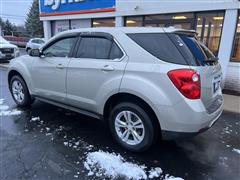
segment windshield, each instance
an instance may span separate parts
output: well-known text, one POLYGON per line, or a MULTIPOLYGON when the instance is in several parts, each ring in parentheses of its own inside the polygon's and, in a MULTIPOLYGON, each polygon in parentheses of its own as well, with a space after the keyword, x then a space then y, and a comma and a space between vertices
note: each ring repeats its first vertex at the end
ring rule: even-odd
POLYGON ((39 40, 39 44, 44 44, 45 43, 44 40, 39 40))
POLYGON ((1 36, 0 37, 0 44, 8 44, 10 43, 1 36))

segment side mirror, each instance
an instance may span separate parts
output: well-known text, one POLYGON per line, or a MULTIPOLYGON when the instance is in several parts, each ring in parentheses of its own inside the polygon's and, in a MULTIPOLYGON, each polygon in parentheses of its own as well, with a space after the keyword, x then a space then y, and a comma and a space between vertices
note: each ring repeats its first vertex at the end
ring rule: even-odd
POLYGON ((39 49, 33 49, 31 50, 29 55, 33 57, 41 57, 42 55, 42 54, 39 49))
POLYGON ((39 49, 32 49, 29 54, 30 56, 35 57, 40 57, 40 53, 39 49))

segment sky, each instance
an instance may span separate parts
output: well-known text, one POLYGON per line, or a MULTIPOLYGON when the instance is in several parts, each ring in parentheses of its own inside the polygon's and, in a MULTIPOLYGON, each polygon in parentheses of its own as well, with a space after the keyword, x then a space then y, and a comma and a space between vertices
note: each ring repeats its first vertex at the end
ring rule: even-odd
POLYGON ((26 15, 28 12, 31 6, 33 0, 0 0, 0 17, 4 19, 4 20, 9 19, 9 21, 16 24, 17 25, 23 25, 25 21, 26 15))

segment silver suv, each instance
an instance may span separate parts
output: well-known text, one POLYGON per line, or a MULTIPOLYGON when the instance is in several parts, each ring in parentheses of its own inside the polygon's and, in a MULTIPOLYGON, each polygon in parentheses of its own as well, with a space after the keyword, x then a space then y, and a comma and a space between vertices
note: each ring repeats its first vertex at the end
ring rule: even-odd
POLYGON ((9 88, 17 106, 28 106, 32 104, 34 99, 37 99, 96 118, 101 119, 108 122, 111 133, 119 144, 131 151, 143 151, 149 148, 158 137, 166 140, 193 136, 210 128, 222 113, 223 99, 220 85, 222 76, 221 68, 217 58, 202 43, 198 42, 193 31, 179 30, 172 28, 92 28, 88 29, 81 29, 64 32, 54 37, 39 50, 35 49, 31 51, 30 56, 22 56, 11 61, 8 76, 9 88))

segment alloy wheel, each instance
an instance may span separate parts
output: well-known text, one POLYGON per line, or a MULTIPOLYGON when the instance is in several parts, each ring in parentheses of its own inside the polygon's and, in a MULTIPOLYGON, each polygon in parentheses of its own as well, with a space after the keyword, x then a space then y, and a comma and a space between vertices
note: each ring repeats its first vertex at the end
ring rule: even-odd
POLYGON ((138 115, 131 111, 122 111, 116 116, 114 126, 115 124, 115 129, 118 136, 122 141, 129 145, 136 145, 140 144, 143 140, 145 135, 145 130, 143 122, 139 117, 138 115))
POLYGON ((20 81, 18 80, 14 80, 12 83, 12 93, 14 97, 14 98, 18 103, 22 103, 23 102, 25 97, 23 87, 20 81))

